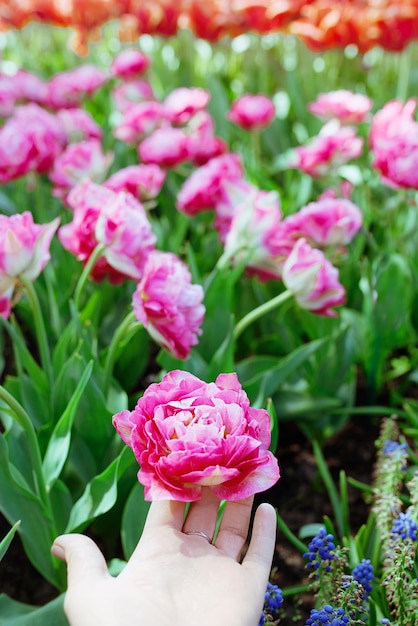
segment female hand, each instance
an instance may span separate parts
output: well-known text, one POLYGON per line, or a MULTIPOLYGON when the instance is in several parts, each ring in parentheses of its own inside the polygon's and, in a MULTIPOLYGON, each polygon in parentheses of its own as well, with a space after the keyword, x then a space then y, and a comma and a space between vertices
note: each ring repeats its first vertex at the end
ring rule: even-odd
POLYGON ((177 501, 162 501, 152 503, 141 539, 123 571, 116 578, 110 575, 103 555, 92 540, 82 535, 63 535, 57 538, 52 548, 53 555, 67 562, 68 584, 64 608, 71 626, 222 626, 257 626, 260 618, 275 544, 276 521, 274 508, 267 504, 260 505, 256 511, 250 544, 244 559, 240 563, 240 557, 248 532, 253 498, 227 503, 214 546, 207 540, 213 536, 220 501, 208 489, 203 492, 202 499, 192 504, 184 521, 185 504, 177 501), (208 536, 189 534, 198 531, 208 536))

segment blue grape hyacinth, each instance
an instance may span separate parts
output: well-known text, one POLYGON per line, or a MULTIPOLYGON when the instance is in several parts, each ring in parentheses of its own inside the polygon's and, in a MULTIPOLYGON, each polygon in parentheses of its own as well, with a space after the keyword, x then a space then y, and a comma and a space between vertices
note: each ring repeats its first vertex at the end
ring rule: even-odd
POLYGON ((345 613, 344 608, 335 608, 330 605, 326 605, 320 610, 312 609, 310 615, 305 624, 305 626, 344 626, 350 623, 349 617, 345 613))
POLYGON ((302 556, 307 560, 306 567, 316 570, 320 567, 321 563, 326 563, 325 567, 326 571, 330 571, 329 561, 333 560, 335 556, 332 551, 335 549, 334 538, 332 534, 326 532, 326 528, 322 527, 315 537, 311 541, 308 546, 308 551, 302 556))

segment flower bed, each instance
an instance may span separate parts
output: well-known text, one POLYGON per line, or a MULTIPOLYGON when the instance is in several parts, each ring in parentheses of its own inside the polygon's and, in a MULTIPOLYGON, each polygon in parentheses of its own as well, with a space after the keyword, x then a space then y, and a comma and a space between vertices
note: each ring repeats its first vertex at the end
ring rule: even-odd
MULTIPOLYGON (((7 363, 2 368, 0 455, 0 510, 13 529, 0 546, 4 552, 18 529, 29 562, 60 592, 66 587, 64 570, 49 550, 58 533, 87 530, 110 545, 121 537, 123 558, 128 559, 142 530, 149 499, 171 497, 189 501, 199 497, 202 487, 212 489, 220 498, 234 499, 270 488, 279 476, 276 457, 283 422, 293 423, 311 445, 317 475, 330 498, 329 516, 290 531, 278 511, 279 539, 289 541, 312 565, 315 543, 328 536, 329 548, 318 580, 310 588, 317 605, 307 624, 326 619, 410 620, 414 624, 415 610, 404 587, 398 588, 390 555, 394 549, 410 565, 416 539, 415 446, 418 411, 416 399, 417 187, 418 130, 414 74, 407 71, 416 47, 395 57, 376 50, 351 58, 352 49, 315 56, 293 38, 246 36, 211 46, 186 32, 168 41, 142 36, 137 47, 121 44, 112 25, 84 61, 65 48, 66 33, 36 25, 5 35, 0 85, 2 125, 0 129, 0 316, 7 363), (322 450, 358 414, 380 428, 375 476, 369 485, 340 473, 335 483, 322 450), (369 497, 370 515, 361 528, 349 528, 348 483, 369 497), (60 52, 29 57, 27 51, 45 48, 60 52), (188 464, 191 448, 201 463, 188 464), (355 615, 349 605, 354 596, 358 600, 355 615)), ((308 588, 285 589, 270 589, 266 612, 285 621, 286 599, 308 588)), ((0 610, 23 613, 25 609, 3 597, 0 610)), ((54 608, 54 620, 63 619, 60 596, 54 608)), ((404 568, 409 585, 415 585, 410 566, 404 568)))

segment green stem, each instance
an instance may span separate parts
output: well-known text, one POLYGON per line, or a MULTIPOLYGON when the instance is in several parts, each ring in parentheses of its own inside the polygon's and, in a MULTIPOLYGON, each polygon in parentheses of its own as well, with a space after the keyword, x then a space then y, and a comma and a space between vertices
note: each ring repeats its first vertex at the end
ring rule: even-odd
POLYGON ((277 509, 276 510, 276 514, 277 524, 278 528, 282 531, 286 539, 297 549, 303 554, 307 552, 308 548, 288 527, 287 525, 281 517, 277 509))
POLYGON ((113 336, 107 352, 104 368, 103 387, 106 394, 109 387, 117 354, 117 351, 123 338, 131 331, 135 328, 139 328, 142 324, 136 320, 134 311, 131 311, 120 324, 116 330, 113 336))
MULTIPOLYGON (((34 427, 27 413, 20 403, 0 384, 0 398, 10 407, 12 414, 15 420, 23 430, 29 447, 37 493, 41 500, 50 511, 51 509, 48 495, 46 489, 42 468, 42 459, 34 427)), ((50 519, 53 519, 52 514, 50 519)))
POLYGON ((287 290, 251 311, 240 320, 235 327, 234 332, 234 339, 236 340, 243 331, 251 324, 262 316, 278 307, 286 301, 292 296, 291 290, 287 290))
POLYGON ((345 532, 343 515, 340 498, 327 464, 318 441, 314 440, 312 442, 314 456, 317 464, 319 473, 324 483, 331 502, 339 532, 341 537, 344 537, 345 532))
POLYGON ((83 269, 75 289, 74 296, 74 302, 77 312, 80 308, 80 301, 82 292, 90 274, 94 266, 105 248, 105 244, 98 244, 94 249, 89 258, 86 264, 83 269))
POLYGON ((22 276, 21 275, 20 280, 23 286, 31 308, 35 325, 35 329, 40 355, 41 363, 51 387, 53 378, 50 352, 47 335, 41 309, 38 297, 33 285, 26 277, 22 276))
POLYGON ((399 58, 398 77, 397 87, 396 94, 396 98, 404 102, 405 102, 408 96, 409 83, 411 68, 411 50, 409 45, 402 53, 399 58))
POLYGON ((260 131, 256 130, 252 130, 250 136, 251 149, 253 162, 255 170, 260 164, 261 158, 261 140, 260 131))

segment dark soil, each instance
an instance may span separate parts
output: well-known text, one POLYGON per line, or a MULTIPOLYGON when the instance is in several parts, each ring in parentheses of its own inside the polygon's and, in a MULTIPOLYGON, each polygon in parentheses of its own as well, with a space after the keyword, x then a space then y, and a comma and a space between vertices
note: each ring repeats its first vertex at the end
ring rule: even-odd
MULTIPOLYGON (((309 523, 321 523, 325 514, 333 520, 333 514, 326 491, 318 474, 311 444, 294 424, 286 423, 281 426, 279 447, 277 452, 282 474, 280 481, 274 488, 257 497, 258 501, 267 500, 275 506, 290 529, 297 535, 300 528, 309 523)), ((374 461, 374 442, 378 434, 378 424, 354 417, 345 428, 327 442, 323 450, 329 468, 337 483, 340 470, 344 469, 348 476, 370 485, 374 461)), ((0 566, 0 591, 19 601, 40 606, 57 596, 57 591, 28 563, 19 539, 16 535, 0 566)), ((273 581, 283 588, 308 582, 302 554, 278 531, 277 544, 274 560, 273 581)), ((360 491, 349 487, 350 524, 353 534, 366 520, 369 509, 360 491)), ((294 605, 295 600, 287 597, 288 615, 279 623, 284 626, 295 623, 295 614, 299 611, 303 623, 308 615, 313 601, 309 594, 299 597, 299 606, 294 605)), ((0 515, 0 537, 4 536, 11 527, 0 515)))

